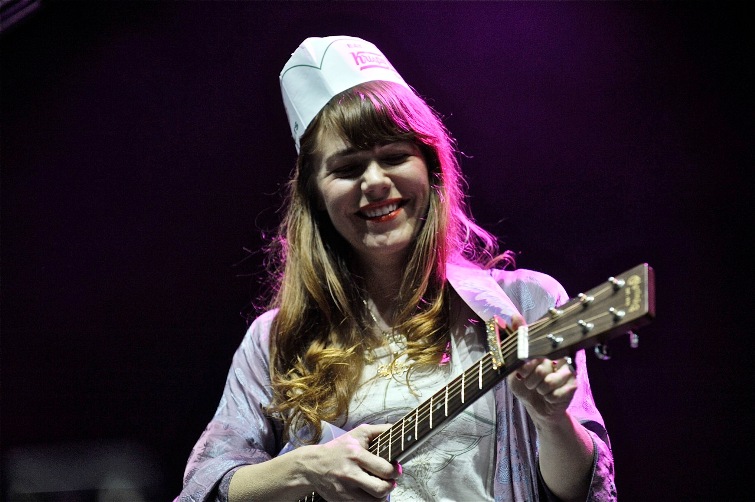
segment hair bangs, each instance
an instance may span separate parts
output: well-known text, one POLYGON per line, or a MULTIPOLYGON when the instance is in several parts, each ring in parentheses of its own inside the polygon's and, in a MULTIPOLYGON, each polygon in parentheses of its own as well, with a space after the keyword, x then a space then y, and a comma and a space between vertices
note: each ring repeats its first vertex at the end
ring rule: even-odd
POLYGON ((412 91, 398 84, 375 80, 346 91, 333 100, 324 113, 323 119, 328 126, 338 131, 355 149, 370 149, 377 145, 385 144, 397 141, 410 141, 421 144, 431 144, 435 132, 433 126, 436 122, 430 111, 412 91))

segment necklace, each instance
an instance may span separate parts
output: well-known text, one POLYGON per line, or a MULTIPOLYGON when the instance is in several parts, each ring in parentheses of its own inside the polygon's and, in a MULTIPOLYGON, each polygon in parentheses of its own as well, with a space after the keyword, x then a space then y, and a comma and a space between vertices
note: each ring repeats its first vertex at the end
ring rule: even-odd
MULTIPOLYGON (((406 347, 406 337, 402 334, 396 332, 394 328, 386 329, 382 329, 376 317, 368 305, 366 300, 362 299, 365 306, 377 329, 380 330, 380 334, 388 343, 388 349, 390 352, 391 360, 388 364, 382 363, 378 363, 377 375, 381 377, 388 378, 405 374, 408 369, 409 364, 404 361, 398 361, 406 347), (399 350, 398 354, 394 352, 392 345, 397 346, 399 350)), ((373 358, 371 362, 375 362, 373 358)))

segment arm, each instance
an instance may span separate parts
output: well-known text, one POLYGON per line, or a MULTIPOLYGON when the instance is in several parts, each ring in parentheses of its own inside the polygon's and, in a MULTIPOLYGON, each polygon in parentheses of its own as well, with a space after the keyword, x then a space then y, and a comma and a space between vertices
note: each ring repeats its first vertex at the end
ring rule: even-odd
POLYGON ((509 380, 512 391, 524 405, 537 430, 539 447, 539 466, 543 480, 553 494, 563 501, 577 501, 586 500, 589 491, 594 455, 593 441, 588 432, 569 412, 568 407, 577 389, 577 380, 567 364, 547 359, 535 359, 522 366, 509 380))
POLYGON ((186 468, 183 489, 178 499, 182 502, 214 502, 218 500, 294 500, 313 491, 331 496, 330 500, 345 500, 343 493, 356 493, 352 500, 370 500, 377 496, 384 497, 394 486, 393 480, 399 471, 388 462, 365 450, 370 440, 388 427, 387 425, 359 427, 339 438, 323 445, 304 446, 276 457, 281 448, 280 425, 262 412, 272 399, 269 375, 269 328, 275 312, 269 312, 257 318, 249 329, 234 356, 218 409, 193 449, 186 468))
POLYGON ((246 500, 289 500, 294 501, 314 492, 328 500, 370 500, 385 499, 395 486, 395 480, 400 474, 400 468, 369 452, 367 447, 372 439, 389 428, 389 424, 377 425, 363 425, 325 444, 302 446, 285 454, 259 464, 245 466, 236 471, 231 480, 228 499, 232 502, 240 502, 246 500))
POLYGON ((269 327, 275 313, 269 312, 257 318, 249 328, 233 358, 220 402, 214 415, 192 450, 186 466, 183 489, 179 498, 181 502, 213 502, 217 499, 224 500, 232 471, 243 465, 260 463, 269 460, 280 448, 280 425, 264 414, 263 407, 268 405, 271 399, 268 366, 268 339, 269 327))
MULTIPOLYGON (((537 436, 539 473, 543 481, 553 494, 568 499, 572 489, 561 484, 580 483, 583 489, 577 499, 593 502, 615 501, 614 464, 609 440, 602 417, 594 402, 590 388, 585 351, 580 349, 574 357, 575 374, 569 373, 563 362, 559 360, 557 376, 547 376, 554 371, 549 361, 543 359, 529 363, 519 370, 520 375, 527 376, 541 363, 545 364, 531 382, 547 380, 546 384, 562 388, 557 394, 548 398, 557 400, 550 409, 549 418, 542 416, 542 410, 527 402, 529 389, 513 375, 507 380, 507 386, 514 393, 533 423, 537 436), (569 400, 566 407, 558 403, 560 399, 569 400)), ((563 287, 554 279, 542 273, 520 269, 515 271, 494 270, 493 275, 498 283, 517 306, 528 324, 544 316, 549 308, 563 303, 569 299, 563 287)), ((541 395, 538 399, 546 400, 541 395)))

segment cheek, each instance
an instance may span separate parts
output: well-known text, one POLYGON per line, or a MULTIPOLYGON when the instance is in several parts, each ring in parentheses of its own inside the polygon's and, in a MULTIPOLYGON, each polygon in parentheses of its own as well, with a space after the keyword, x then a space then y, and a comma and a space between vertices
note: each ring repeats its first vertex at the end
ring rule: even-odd
POLYGON ((332 182, 319 178, 314 185, 314 189, 312 192, 315 204, 318 210, 323 211, 327 211, 330 215, 331 211, 337 197, 333 196, 336 192, 332 182))
POLYGON ((326 210, 332 220, 340 218, 348 211, 349 201, 349 192, 346 186, 342 186, 336 182, 325 185, 320 185, 318 192, 318 207, 322 210, 326 210))

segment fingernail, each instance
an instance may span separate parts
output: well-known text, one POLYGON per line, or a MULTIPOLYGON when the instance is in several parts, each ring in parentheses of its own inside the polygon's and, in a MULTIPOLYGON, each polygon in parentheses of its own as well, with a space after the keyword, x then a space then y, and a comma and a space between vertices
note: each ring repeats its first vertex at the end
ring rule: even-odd
POLYGON ((523 377, 520 373, 516 372, 515 375, 516 379, 521 380, 523 379, 523 377))

